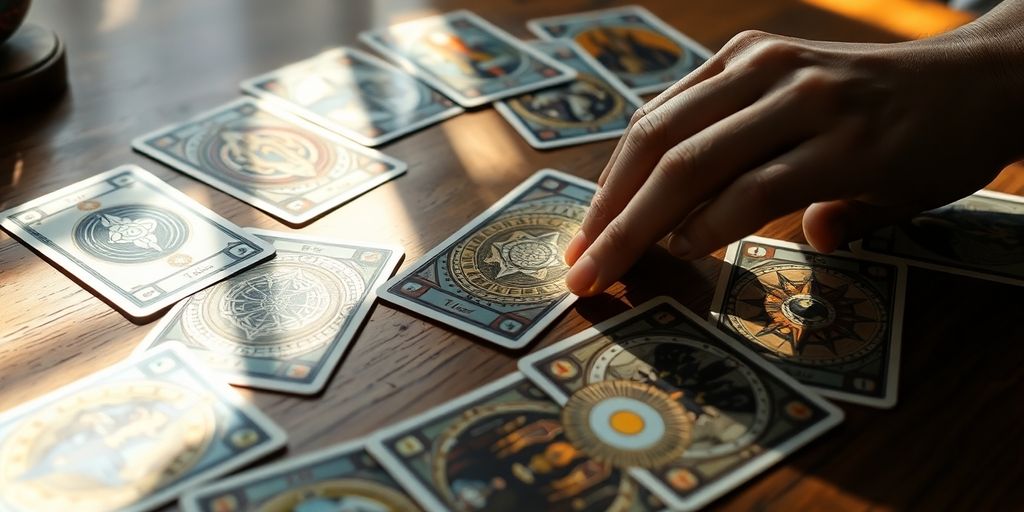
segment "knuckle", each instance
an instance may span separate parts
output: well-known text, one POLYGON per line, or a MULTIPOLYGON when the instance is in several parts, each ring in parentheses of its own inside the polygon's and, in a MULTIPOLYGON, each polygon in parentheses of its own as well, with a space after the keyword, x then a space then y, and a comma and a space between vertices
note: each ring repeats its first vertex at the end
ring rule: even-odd
POLYGON ((807 96, 813 96, 830 98, 837 96, 842 83, 840 78, 834 74, 820 67, 813 66, 801 69, 794 74, 790 88, 794 92, 800 95, 807 96))
POLYGON ((724 48, 731 51, 741 51, 762 40, 771 36, 767 33, 759 30, 745 30, 738 33, 728 41, 724 48))
POLYGON ((589 208, 587 215, 588 224, 591 229, 598 228, 602 226, 607 226, 614 218, 607 200, 602 188, 594 197, 589 208))
POLYGON ((745 202, 752 206, 754 210, 767 212, 773 214, 776 207, 778 197, 775 190, 777 180, 773 179, 774 175, 779 171, 761 172, 748 173, 741 177, 738 184, 743 198, 745 202))
POLYGON ((689 143, 682 143, 670 149, 663 155, 654 169, 654 173, 659 175, 678 176, 687 174, 696 167, 696 149, 689 143))
POLYGON ((661 136, 662 130, 662 123, 659 115, 654 112, 649 112, 636 121, 628 137, 629 141, 636 145, 645 145, 658 141, 661 136))
POLYGON ((803 50, 797 45, 787 40, 779 38, 762 39, 750 47, 735 64, 748 70, 757 70, 767 68, 781 68, 788 69, 799 67, 803 60, 803 50))

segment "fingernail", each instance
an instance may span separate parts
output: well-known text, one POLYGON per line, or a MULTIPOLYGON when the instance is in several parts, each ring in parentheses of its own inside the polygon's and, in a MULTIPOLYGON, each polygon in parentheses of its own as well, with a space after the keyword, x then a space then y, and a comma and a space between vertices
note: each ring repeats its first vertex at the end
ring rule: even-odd
POLYGON ((596 282, 598 270, 596 263, 592 257, 588 255, 583 255, 570 269, 566 275, 565 281, 567 286, 572 293, 579 295, 590 290, 596 282))
POLYGON ((679 235, 674 235, 669 242, 669 249, 672 254, 677 257, 686 257, 693 247, 689 240, 684 237, 679 235))
POLYGON ((585 235, 581 229, 570 242, 567 247, 564 256, 565 263, 569 265, 574 265, 579 258, 588 247, 588 243, 585 235))

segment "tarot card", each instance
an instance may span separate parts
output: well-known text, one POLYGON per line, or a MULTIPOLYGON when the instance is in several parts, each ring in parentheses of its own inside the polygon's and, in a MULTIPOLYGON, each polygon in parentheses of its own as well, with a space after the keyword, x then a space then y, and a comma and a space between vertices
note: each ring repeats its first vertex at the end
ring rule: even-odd
POLYGON ((338 445, 325 450, 242 473, 202 488, 186 492, 180 502, 184 512, 296 511, 404 512, 421 510, 387 472, 366 452, 363 442, 359 440, 338 445))
POLYGON ((921 213, 907 223, 883 228, 850 245, 853 251, 888 259, 893 258, 915 266, 1020 286, 1024 286, 1024 197, 986 190, 982 190, 947 206, 921 213))
POLYGON ((711 317, 716 326, 730 334, 788 374, 827 397, 872 406, 888 408, 896 404, 905 281, 905 266, 866 259, 841 251, 826 255, 820 254, 810 247, 761 237, 749 237, 729 246, 726 256, 726 269, 722 272, 711 310, 711 317))
POLYGON ((635 110, 644 102, 572 41, 567 40, 531 41, 530 46, 575 69, 578 73, 574 81, 497 102, 494 106, 516 130, 535 148, 544 149, 620 137, 626 129, 635 110))
POLYGON ((379 289, 377 294, 383 299, 432 318, 496 344, 513 349, 524 347, 572 304, 576 297, 569 292, 564 283, 564 276, 568 270, 562 256, 568 244, 578 231, 595 190, 594 183, 557 171, 547 169, 538 172, 379 289))
POLYGON ((349 141, 266 102, 247 98, 241 98, 180 124, 166 127, 136 139, 132 144, 135 149, 254 206, 291 225, 301 225, 404 173, 407 167, 405 163, 349 141))
POLYGON ((572 512, 583 511, 610 511, 635 512, 662 509, 661 501, 637 485, 625 472, 586 456, 567 437, 568 426, 563 426, 561 408, 532 383, 516 372, 418 416, 387 428, 371 438, 367 448, 394 477, 426 509, 433 512, 483 510, 572 512))
POLYGON ((394 25, 387 28, 364 32, 359 36, 365 43, 396 61, 408 72, 425 81, 465 107, 476 107, 496 100, 568 81, 575 78, 575 72, 570 68, 524 44, 509 34, 469 11, 461 10, 394 25))
POLYGON ((242 82, 241 89, 262 98, 279 100, 300 116, 366 146, 376 146, 461 113, 463 109, 442 94, 385 61, 353 48, 341 47, 326 51, 311 58, 242 82))
POLYGON ((273 245, 278 251, 275 259, 208 288, 183 301, 164 317, 139 346, 142 351, 171 342, 180 342, 232 384, 302 394, 315 394, 323 388, 372 307, 376 289, 392 274, 404 254, 400 247, 326 240, 272 231, 247 229, 273 245))
POLYGON ((76 277, 134 320, 143 322, 181 299, 273 256, 273 247, 213 213, 143 169, 133 165, 125 165, 92 177, 0 213, 0 226, 76 277))
POLYGON ((0 415, 0 509, 8 512, 67 511, 140 511, 152 509, 177 497, 186 488, 235 470, 285 446, 286 433, 227 386, 207 378, 204 369, 185 351, 170 345, 124 361, 0 415))
POLYGON ((695 510, 737 486, 842 421, 842 412, 717 330, 671 299, 662 296, 519 361, 519 368, 564 407, 562 415, 566 438, 583 452, 597 460, 630 470, 631 474, 674 509, 695 510))
POLYGON ((621 7, 531 20, 527 23, 528 28, 540 37, 548 39, 561 38, 573 40, 637 94, 659 92, 685 76, 711 57, 712 53, 695 41, 681 33, 642 7, 636 6, 621 7))

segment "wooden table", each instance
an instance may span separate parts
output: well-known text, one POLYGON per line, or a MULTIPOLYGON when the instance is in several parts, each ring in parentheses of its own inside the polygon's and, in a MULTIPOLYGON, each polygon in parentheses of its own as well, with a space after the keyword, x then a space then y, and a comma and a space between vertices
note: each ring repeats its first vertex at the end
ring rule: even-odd
MULTIPOLYGON (((44 112, 19 118, 0 112, 0 210, 123 163, 138 163, 239 225, 289 229, 243 203, 131 151, 132 137, 238 97, 238 81, 339 44, 356 44, 356 34, 366 28, 468 5, 496 24, 526 38, 526 19, 619 3, 575 0, 555 2, 404 0, 373 2, 199 0, 163 2, 71 0, 36 3, 30 18, 54 27, 68 44, 71 94, 44 112)), ((827 510, 981 508, 1024 507, 1024 442, 1020 425, 1024 415, 1024 333, 1020 323, 1022 289, 911 268, 909 276, 899 406, 887 411, 842 404, 848 418, 841 426, 714 504, 719 509, 827 510)), ((551 166, 594 180, 611 153, 613 142, 542 152, 531 149, 493 109, 484 107, 382 147, 384 151, 409 163, 408 174, 363 196, 301 230, 309 234, 402 243, 410 263, 537 169, 551 166)), ((270 392, 240 391, 290 432, 288 454, 303 453, 358 436, 427 409, 514 370, 517 357, 384 304, 379 304, 322 396, 304 399, 270 392)), ((0 232, 0 411, 117 362, 127 356, 153 325, 136 326, 8 236, 0 232)), ((661 0, 644 2, 654 12, 714 50, 742 29, 753 28, 804 37, 867 41, 893 41, 955 25, 967 18, 921 0, 661 0)), ((531 349, 546 345, 656 295, 668 294, 705 315, 721 264, 721 252, 689 265, 654 249, 609 295, 581 302, 531 349)), ((762 235, 802 242, 797 214, 767 225, 762 235)), ((1024 193, 1024 171, 1014 167, 1004 172, 991 188, 1024 193)))

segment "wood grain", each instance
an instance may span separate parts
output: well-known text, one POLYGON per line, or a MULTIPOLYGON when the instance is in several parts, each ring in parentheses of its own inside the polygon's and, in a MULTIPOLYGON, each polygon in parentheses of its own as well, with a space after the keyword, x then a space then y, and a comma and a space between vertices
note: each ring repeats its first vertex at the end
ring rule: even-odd
MULTIPOLYGON (((566 0, 561 2, 402 0, 374 2, 238 0, 156 2, 72 0, 37 3, 29 19, 55 28, 67 43, 71 86, 68 96, 43 112, 0 120, 0 210, 123 163, 138 163, 237 224, 289 231, 287 227, 243 203, 130 151, 131 138, 238 97, 238 81, 336 45, 355 44, 360 29, 466 6, 517 35, 527 37, 524 22, 530 18, 614 5, 620 2, 566 0)), ((849 418, 842 426, 714 504, 722 510, 1006 509, 1023 507, 1024 447, 1019 425, 1024 418, 1024 333, 1017 318, 1022 304, 1021 289, 922 270, 910 270, 899 405, 889 412, 843 404, 849 418)), ((400 243, 406 248, 406 266, 539 168, 554 167, 594 180, 612 151, 612 142, 541 152, 531 149, 493 109, 477 109, 381 148, 411 165, 408 174, 363 196, 300 230, 313 235, 400 243)), ((311 399, 242 389, 243 394, 289 430, 289 454, 303 453, 369 433, 382 426, 420 412, 514 370, 518 353, 501 351, 382 303, 377 306, 324 393, 311 399)), ((0 232, 0 411, 110 365, 128 355, 153 324, 137 327, 14 240, 0 232)), ((801 37, 887 42, 906 37, 820 7, 841 1, 807 3, 794 0, 650 0, 642 4, 710 48, 718 48, 739 30, 754 28, 801 37)), ((574 333, 656 295, 671 295, 701 315, 706 313, 719 271, 722 252, 692 263, 682 263, 655 248, 608 295, 581 302, 529 350, 574 333)), ((762 235, 802 242, 797 213, 765 226, 762 235)), ((1010 167, 990 187, 1024 193, 1024 170, 1010 167)), ((926 11, 937 27, 963 16, 929 6, 926 11)))

